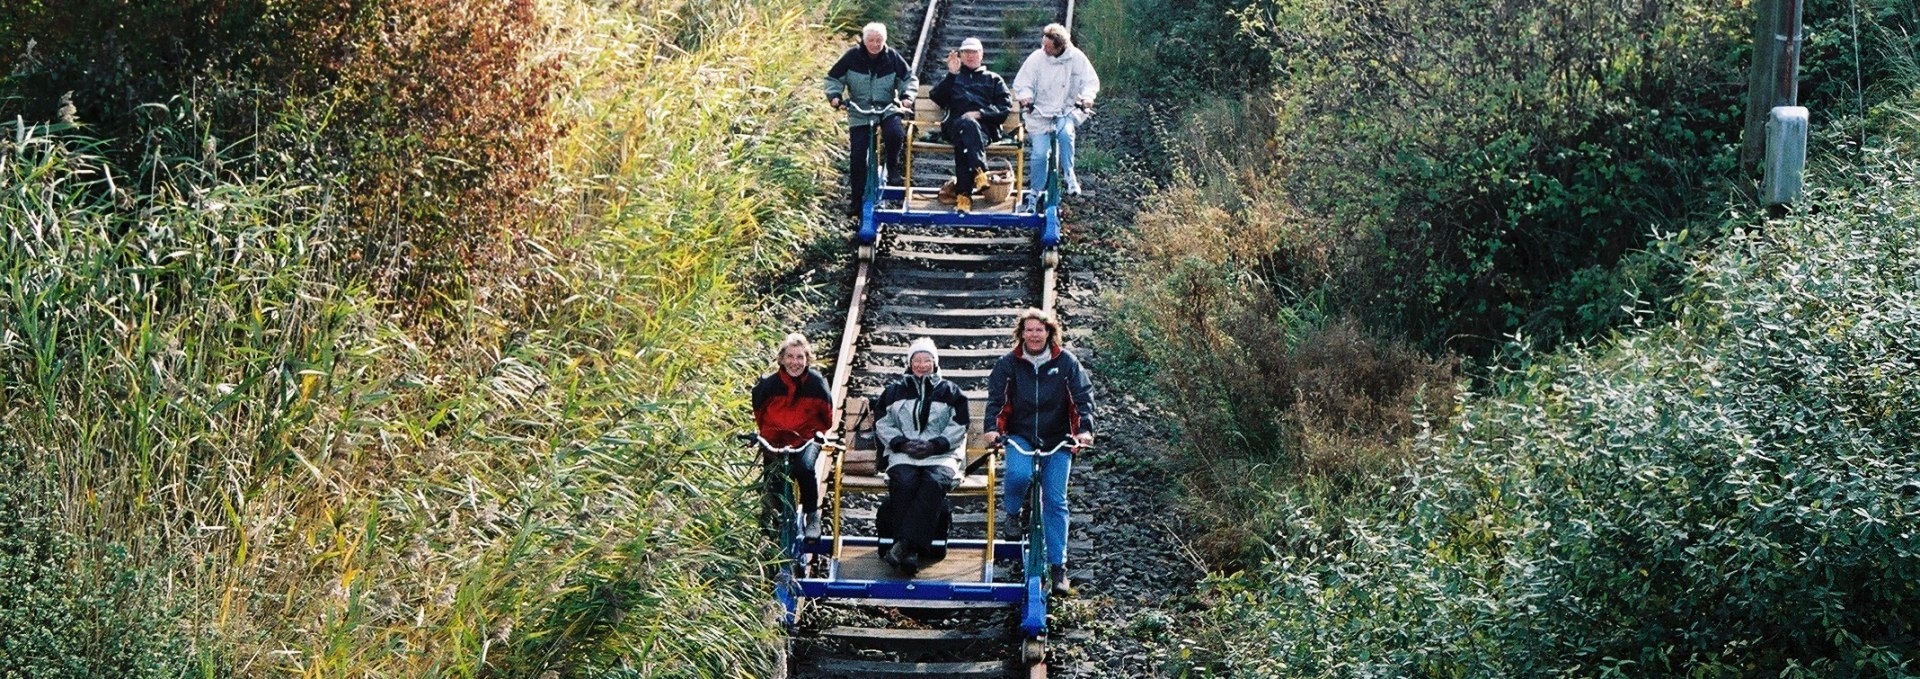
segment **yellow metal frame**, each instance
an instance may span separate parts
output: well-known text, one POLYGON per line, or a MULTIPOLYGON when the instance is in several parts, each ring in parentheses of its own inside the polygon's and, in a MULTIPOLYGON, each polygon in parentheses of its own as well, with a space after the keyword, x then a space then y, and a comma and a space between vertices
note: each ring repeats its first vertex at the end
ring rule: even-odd
MULTIPOLYGON (((916 117, 903 115, 904 128, 906 132, 904 142, 904 169, 902 210, 909 209, 914 187, 912 180, 913 173, 914 143, 919 135, 920 124, 916 117)), ((1011 105, 1010 114, 1020 114, 1019 122, 1014 129, 1014 142, 1016 147, 1015 160, 1013 164, 1013 184, 1010 194, 1017 197, 1024 186, 1025 151, 1027 146, 1025 131, 1025 114, 1021 111, 1019 102, 1015 101, 1011 105)))
MULTIPOLYGON (((833 495, 833 529, 834 541, 831 558, 836 565, 842 558, 843 537, 841 509, 845 495, 842 484, 844 460, 844 447, 836 446, 834 457, 834 464, 833 481, 831 488, 833 495)), ((852 440, 852 432, 847 439, 852 440)))
POLYGON ((994 548, 996 525, 995 515, 996 507, 997 462, 1000 455, 1000 447, 994 446, 989 448, 987 459, 987 479, 986 536, 982 567, 982 582, 989 582, 993 581, 994 548))

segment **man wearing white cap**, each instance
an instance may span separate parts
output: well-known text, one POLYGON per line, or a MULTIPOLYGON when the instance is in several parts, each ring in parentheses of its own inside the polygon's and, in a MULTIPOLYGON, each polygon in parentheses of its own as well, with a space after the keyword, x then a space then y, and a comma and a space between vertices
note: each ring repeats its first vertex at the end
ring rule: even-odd
POLYGON ((874 426, 887 454, 888 495, 876 513, 876 533, 882 541, 881 558, 909 577, 924 563, 945 555, 933 546, 934 541, 944 541, 952 520, 946 494, 960 482, 970 411, 962 389, 938 376, 938 352, 931 338, 919 338, 910 345, 908 371, 887 386, 873 407, 880 415, 874 426))
POLYGON ((956 208, 963 212, 971 209, 970 193, 987 187, 984 147, 996 138, 999 129, 1011 112, 1011 96, 1005 80, 983 66, 983 50, 980 40, 971 37, 965 39, 957 51, 949 53, 947 58, 948 74, 931 92, 931 97, 948 112, 941 128, 947 140, 955 146, 956 208))

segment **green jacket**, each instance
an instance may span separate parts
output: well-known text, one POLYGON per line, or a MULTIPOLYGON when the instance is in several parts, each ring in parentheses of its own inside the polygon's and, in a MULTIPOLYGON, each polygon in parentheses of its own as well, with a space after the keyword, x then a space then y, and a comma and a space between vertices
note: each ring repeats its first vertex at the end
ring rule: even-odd
MULTIPOLYGON (((870 55, 862 45, 856 45, 845 53, 828 72, 823 83, 826 96, 830 99, 837 98, 870 110, 881 109, 917 92, 917 79, 911 74, 904 58, 895 49, 887 48, 878 55, 870 55)), ((860 113, 848 107, 848 121, 851 126, 867 125, 875 122, 882 116, 860 113)))

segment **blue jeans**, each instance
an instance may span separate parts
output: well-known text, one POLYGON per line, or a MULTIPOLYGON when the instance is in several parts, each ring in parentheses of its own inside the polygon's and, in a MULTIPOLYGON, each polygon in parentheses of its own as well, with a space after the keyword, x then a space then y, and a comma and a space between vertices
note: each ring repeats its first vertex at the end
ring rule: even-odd
POLYGON ((1029 187, 1035 195, 1046 189, 1048 163, 1054 146, 1054 140, 1058 138, 1061 156, 1060 163, 1063 191, 1069 191, 1078 184, 1074 169, 1075 144, 1077 133, 1077 124, 1071 115, 1052 118, 1052 125, 1043 129, 1037 126, 1029 129, 1032 145, 1029 156, 1029 187))
POLYGON ((819 443, 811 443, 800 453, 786 456, 789 475, 799 487, 799 510, 809 514, 818 509, 820 492, 819 483, 814 468, 821 449, 819 443))
POLYGON ((1027 493, 1033 478, 1037 459, 1044 498, 1040 518, 1043 522, 1046 554, 1050 565, 1063 565, 1065 561, 1069 515, 1066 493, 1073 455, 1064 450, 1043 458, 1027 453, 1035 447, 1023 437, 1010 436, 1005 439, 1007 450, 1004 500, 1010 514, 1025 503, 1027 493))

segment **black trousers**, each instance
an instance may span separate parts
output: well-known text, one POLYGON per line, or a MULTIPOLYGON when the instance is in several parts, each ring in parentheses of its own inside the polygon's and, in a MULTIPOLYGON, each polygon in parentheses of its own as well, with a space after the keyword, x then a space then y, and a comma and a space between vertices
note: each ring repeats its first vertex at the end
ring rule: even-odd
POLYGON ((905 545, 910 552, 924 556, 939 558, 945 555, 945 548, 936 550, 932 544, 934 540, 946 540, 951 524, 951 506, 946 496, 956 482, 949 468, 900 464, 891 466, 887 469, 889 494, 876 512, 876 528, 879 537, 892 539, 905 545))
POLYGON ((971 182, 976 172, 985 171, 986 167, 984 150, 988 137, 980 122, 955 115, 942 122, 942 131, 946 139, 955 146, 955 175, 958 191, 963 193, 973 190, 971 182))
POLYGON ((868 170, 868 150, 873 144, 873 131, 876 126, 881 130, 883 151, 883 185, 886 178, 903 176, 902 152, 905 136, 904 127, 898 115, 888 115, 874 125, 856 125, 849 128, 850 174, 849 179, 851 190, 849 214, 858 214, 864 200, 868 170))

